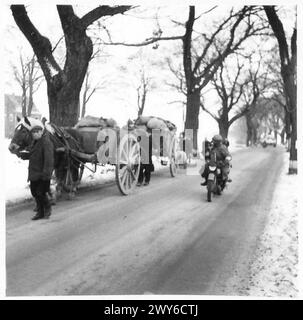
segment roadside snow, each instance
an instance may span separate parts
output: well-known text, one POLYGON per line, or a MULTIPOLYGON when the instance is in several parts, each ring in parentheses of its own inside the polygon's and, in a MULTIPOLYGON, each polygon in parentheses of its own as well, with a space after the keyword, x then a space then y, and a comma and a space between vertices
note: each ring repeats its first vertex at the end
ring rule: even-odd
POLYGON ((272 205, 264 232, 261 238, 251 270, 250 275, 250 283, 248 295, 253 296, 276 297, 287 297, 294 298, 298 296, 298 226, 298 197, 297 190, 301 190, 298 186, 298 175, 287 175, 289 154, 285 152, 284 166, 273 197, 272 205))
MULTIPOLYGON (((5 160, 5 194, 6 204, 13 204, 32 199, 29 184, 27 181, 28 169, 28 160, 23 160, 12 154, 8 150, 10 140, 6 139, 4 140, 5 160)), ((108 164, 101 166, 97 166, 96 172, 92 173, 89 169, 85 168, 79 188, 95 186, 96 185, 105 184, 115 179, 115 166, 108 164)), ((153 156, 153 162, 156 170, 160 170, 164 167, 160 163, 159 159, 153 156)), ((86 166, 94 170, 94 166, 88 163, 86 166)))
MULTIPOLYGON (((27 180, 28 170, 28 161, 19 159, 19 158, 8 151, 8 148, 10 141, 9 139, 4 139, 5 161, 5 194, 6 204, 12 204, 32 199, 32 198, 27 180)), ((114 181, 115 177, 115 166, 109 165, 108 164, 103 166, 98 166, 95 174, 87 169, 84 170, 83 177, 81 181, 80 188, 103 184, 114 181)), ((153 163, 156 171, 165 168, 161 164, 159 158, 153 156, 153 163)), ((198 163, 196 159, 192 159, 190 165, 194 175, 198 174, 196 168, 198 163)), ((244 147, 243 145, 235 145, 229 148, 232 153, 244 147)), ((88 168, 94 169, 93 165, 87 163, 88 168)))

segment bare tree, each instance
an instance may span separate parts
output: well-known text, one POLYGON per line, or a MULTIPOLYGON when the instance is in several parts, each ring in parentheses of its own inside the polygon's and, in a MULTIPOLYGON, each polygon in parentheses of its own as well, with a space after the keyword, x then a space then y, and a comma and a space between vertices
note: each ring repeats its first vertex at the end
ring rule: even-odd
POLYGON ((266 136, 267 134, 271 135, 273 131, 276 140, 279 133, 281 137, 281 143, 284 144, 283 137, 283 131, 285 126, 284 122, 285 116, 285 112, 284 108, 282 104, 276 103, 277 99, 273 99, 273 97, 267 98, 263 97, 259 99, 255 108, 251 109, 247 115, 247 122, 248 136, 247 134, 248 145, 252 145, 258 142, 262 134, 266 136))
POLYGON ((297 90, 296 75, 297 59, 297 29, 295 25, 290 41, 290 47, 288 44, 283 24, 277 14, 275 6, 263 6, 270 25, 278 42, 280 58, 281 68, 280 70, 284 85, 287 109, 290 115, 291 131, 291 139, 290 158, 289 173, 292 174, 297 172, 296 164, 297 158, 296 139, 297 141, 297 90))
POLYGON ((230 118, 229 114, 233 111, 234 107, 238 104, 243 92, 247 79, 243 79, 241 83, 239 80, 244 64, 239 65, 239 60, 237 60, 237 71, 233 79, 229 75, 227 67, 222 63, 219 68, 212 81, 212 82, 219 97, 221 102, 221 107, 216 116, 212 113, 202 104, 202 109, 212 116, 217 122, 219 126, 219 132, 222 137, 227 138, 229 129, 232 123, 238 119, 242 116, 247 112, 247 107, 243 109, 231 118, 230 118), (227 74, 225 76, 223 72, 227 74))
POLYGON ((280 134, 283 145, 285 138, 288 142, 288 151, 290 151, 291 139, 291 114, 286 102, 286 94, 283 80, 281 75, 281 71, 278 45, 276 45, 271 51, 267 62, 268 68, 270 72, 271 80, 271 89, 274 93, 269 98, 273 100, 284 109, 284 127, 280 134))
POLYGON ((258 140, 258 131, 260 124, 261 119, 259 119, 256 115, 256 108, 248 110, 245 114, 246 125, 247 129, 246 142, 246 146, 252 146, 256 144, 258 140))
POLYGON ((145 71, 143 68, 141 71, 140 83, 136 90, 137 90, 137 98, 138 116, 142 115, 145 107, 147 94, 150 89, 150 78, 146 76, 145 71))
POLYGON ((78 121, 79 101, 80 92, 91 57, 93 53, 93 44, 91 39, 87 36, 86 31, 89 26, 101 17, 110 16, 123 13, 129 10, 132 6, 100 6, 92 10, 80 18, 75 14, 72 5, 57 5, 57 9, 65 39, 66 53, 64 68, 62 69, 54 57, 51 44, 48 38, 42 35, 30 20, 24 5, 12 5, 11 10, 16 23, 29 42, 32 47, 40 65, 46 80, 49 106, 50 112, 50 121, 58 125, 67 126, 73 125, 78 121))
POLYGON ((28 58, 26 57, 20 52, 19 58, 20 62, 20 66, 13 65, 13 71, 15 79, 21 87, 22 93, 22 114, 23 116, 27 115, 30 116, 32 111, 33 105, 33 99, 34 93, 38 90, 40 86, 43 81, 43 77, 41 74, 41 70, 39 67, 35 56, 28 58))
MULTIPOLYGON (((200 99, 201 91, 210 81, 225 58, 239 49, 244 41, 249 37, 257 34, 264 29, 264 25, 260 26, 257 19, 251 19, 252 15, 260 10, 254 6, 248 7, 244 7, 240 10, 235 12, 232 8, 227 17, 220 23, 212 34, 208 36, 204 32, 199 34, 198 38, 192 36, 195 32, 194 27, 195 22, 203 16, 203 14, 196 17, 194 6, 190 6, 188 18, 185 24, 174 22, 185 27, 185 31, 184 35, 174 36, 164 36, 161 28, 145 41, 137 44, 129 44, 121 42, 107 43, 112 45, 141 46, 158 43, 159 41, 178 40, 182 40, 182 46, 184 81, 182 87, 185 83, 186 97, 186 111, 185 128, 193 130, 193 147, 197 150, 197 133, 199 126, 200 99), (228 38, 228 42, 218 39, 222 34, 224 39, 228 38), (204 47, 198 50, 202 41, 204 47), (196 48, 195 43, 199 45, 196 48)), ((204 13, 205 14, 214 9, 212 9, 204 13)))
POLYGON ((251 17, 256 8, 252 7, 243 7, 239 12, 230 11, 229 15, 217 28, 215 32, 209 37, 204 34, 205 44, 201 53, 192 55, 192 43, 193 27, 196 20, 195 13, 195 7, 191 6, 188 19, 186 23, 186 31, 183 40, 183 62, 187 91, 187 110, 185 127, 190 128, 194 130, 193 145, 195 149, 197 145, 197 130, 199 126, 199 112, 201 104, 200 98, 202 89, 211 81, 224 60, 231 54, 237 51, 245 40, 249 37, 255 35, 265 28, 262 26, 258 27, 255 22, 251 17), (226 27, 229 31, 228 41, 223 43, 219 38, 220 33, 225 31, 226 27), (242 20, 246 25, 241 25, 242 20))
POLYGON ((266 78, 260 74, 261 58, 259 60, 256 68, 252 68, 252 54, 247 58, 250 62, 250 66, 248 70, 243 69, 244 67, 244 62, 240 63, 238 55, 237 58, 237 67, 231 71, 235 71, 234 75, 231 75, 228 65, 222 63, 219 68, 212 81, 221 103, 221 107, 219 110, 217 115, 207 109, 203 103, 201 105, 202 109, 214 118, 218 123, 220 135, 227 139, 230 126, 237 120, 250 112, 255 107, 260 94, 266 89, 266 78))
MULTIPOLYGON (((91 74, 89 69, 87 69, 81 92, 82 92, 82 98, 79 102, 79 113, 81 118, 85 117, 86 113, 87 105, 92 96, 98 91, 104 89, 105 87, 105 79, 104 81, 100 81, 97 83, 93 84, 93 82, 91 79, 91 74)), ((81 98, 81 94, 80 92, 80 96, 81 98)))
POLYGON ((20 58, 20 70, 17 66, 13 66, 13 70, 15 79, 17 81, 21 88, 22 92, 22 100, 21 104, 22 110, 22 114, 24 117, 27 113, 27 90, 28 86, 27 81, 27 75, 28 71, 24 59, 20 53, 19 60, 20 58))

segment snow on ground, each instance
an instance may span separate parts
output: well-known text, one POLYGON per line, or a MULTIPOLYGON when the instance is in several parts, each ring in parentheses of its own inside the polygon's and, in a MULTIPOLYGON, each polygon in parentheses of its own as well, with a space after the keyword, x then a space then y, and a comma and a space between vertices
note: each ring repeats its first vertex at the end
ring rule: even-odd
MULTIPOLYGON (((250 270, 250 283, 247 295, 251 296, 274 297, 298 297, 298 207, 297 190, 300 190, 298 186, 298 175, 287 175, 288 165, 288 153, 285 153, 285 157, 284 166, 275 191, 271 208, 266 226, 260 240, 259 244, 253 264, 250 270)), ((6 203, 14 203, 32 198, 30 192, 27 180, 27 172, 28 162, 20 159, 10 153, 7 148, 9 140, 5 139, 5 183, 6 203)), ((115 167, 110 165, 98 166, 95 174, 86 169, 80 186, 83 187, 106 183, 115 179, 115 167)), ((153 161, 155 166, 155 170, 161 170, 162 166, 157 158, 153 156, 153 161)), ((244 146, 235 146, 230 148, 231 154, 244 146)), ((197 167, 192 162, 195 172, 197 167)))
MULTIPOLYGON (((8 151, 8 147, 10 140, 6 139, 4 140, 5 148, 5 194, 6 204, 13 204, 32 199, 28 181, 27 183, 28 167, 28 160, 23 160, 12 154, 8 151)), ((103 166, 97 166, 97 169, 95 173, 91 172, 89 169, 85 168, 81 182, 78 188, 89 187, 96 185, 104 184, 115 180, 115 166, 107 164, 103 166)), ((156 170, 160 170, 164 168, 160 163, 159 159, 153 156, 153 162, 156 170)), ((93 170, 95 169, 94 165, 88 163, 87 166, 93 170)))
MULTIPOLYGON (((28 168, 28 160, 23 160, 12 154, 8 151, 9 139, 4 139, 5 161, 5 194, 6 204, 12 204, 28 200, 32 198, 27 180, 28 168)), ((111 165, 105 165, 103 166, 97 166, 97 170, 94 174, 89 170, 85 168, 79 188, 103 184, 107 183, 115 179, 115 167, 111 165)), ((157 157, 153 156, 153 162, 156 171, 165 168, 160 163, 160 161, 157 157)), ((191 174, 197 174, 196 166, 198 164, 196 159, 191 159, 191 165, 194 172, 191 174)), ((233 152, 245 146, 241 145, 235 145, 230 147, 230 151, 233 152)), ((88 163, 87 166, 94 170, 94 166, 88 163)), ((199 168, 201 166, 199 161, 199 168)))
POLYGON ((270 212, 266 226, 256 253, 255 261, 251 267, 250 278, 250 283, 248 295, 252 296, 275 297, 286 297, 293 298, 298 297, 299 292, 298 283, 298 252, 299 248, 298 243, 298 203, 297 190, 301 190, 298 186, 298 175, 287 175, 289 154, 285 152, 285 159, 284 166, 275 191, 270 212))

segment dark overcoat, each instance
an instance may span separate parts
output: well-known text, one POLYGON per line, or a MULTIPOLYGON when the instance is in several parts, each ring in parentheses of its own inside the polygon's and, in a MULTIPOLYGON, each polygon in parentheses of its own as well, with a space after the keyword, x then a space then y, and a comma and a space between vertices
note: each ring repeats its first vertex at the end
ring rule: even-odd
POLYGON ((28 181, 46 180, 50 180, 51 178, 54 167, 54 148, 49 136, 49 133, 45 130, 42 136, 39 140, 34 141, 30 148, 29 154, 28 181))

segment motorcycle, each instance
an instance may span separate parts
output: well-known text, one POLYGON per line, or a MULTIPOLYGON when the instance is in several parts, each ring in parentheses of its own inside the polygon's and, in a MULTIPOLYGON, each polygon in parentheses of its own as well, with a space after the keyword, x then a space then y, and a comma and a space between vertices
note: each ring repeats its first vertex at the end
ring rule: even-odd
POLYGON ((227 179, 223 177, 222 165, 226 165, 227 162, 231 167, 230 162, 233 159, 230 155, 225 158, 225 164, 224 164, 220 161, 217 162, 216 158, 216 154, 214 154, 213 158, 209 160, 208 164, 209 172, 207 182, 207 201, 211 203, 212 194, 222 195, 221 194, 224 189, 225 189, 226 185, 227 179))

